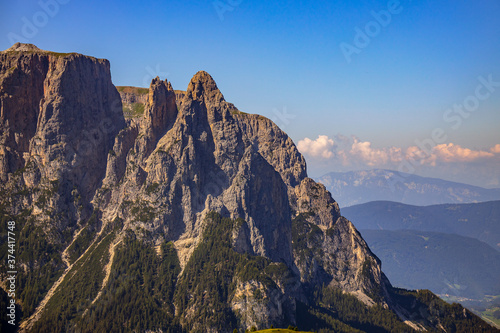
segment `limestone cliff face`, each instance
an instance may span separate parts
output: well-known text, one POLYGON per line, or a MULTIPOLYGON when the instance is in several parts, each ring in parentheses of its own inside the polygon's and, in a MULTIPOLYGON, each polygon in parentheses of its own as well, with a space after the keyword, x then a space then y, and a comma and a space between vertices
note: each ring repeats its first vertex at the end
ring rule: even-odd
MULTIPOLYGON (((42 220, 52 220, 52 225, 59 225, 57 232, 63 232, 66 227, 72 227, 91 211, 90 201, 105 175, 107 154, 112 146, 114 137, 125 124, 121 108, 121 98, 110 80, 110 66, 108 61, 76 54, 60 54, 41 50, 32 45, 17 44, 0 54, 0 124, 2 136, 0 140, 0 177, 5 183, 9 179, 29 193, 24 204, 34 205, 32 213, 42 220), (13 172, 23 169, 22 177, 14 179, 13 172), (76 195, 82 200, 78 203, 73 200, 76 195), (50 214, 43 213, 48 208, 50 214)), ((13 207, 20 204, 13 201, 13 207)))
MULTIPOLYGON (((145 113, 136 129, 125 129, 115 138, 114 156, 108 160, 108 171, 104 183, 112 188, 112 193, 95 200, 104 203, 99 207, 108 223, 119 216, 128 228, 135 228, 136 233, 149 235, 151 241, 156 244, 166 241, 173 241, 180 259, 181 267, 185 266, 198 243, 204 227, 204 218, 208 212, 215 211, 225 216, 244 219, 245 223, 233 231, 233 247, 237 252, 266 257, 275 262, 283 262, 297 273, 297 283, 280 290, 262 290, 269 298, 269 303, 235 300, 233 306, 241 314, 242 326, 278 322, 284 311, 268 310, 274 306, 293 308, 293 297, 303 298, 301 283, 312 286, 326 284, 354 293, 367 303, 373 303, 369 295, 379 295, 379 290, 385 288, 379 262, 351 223, 341 216, 338 206, 324 187, 307 177, 305 161, 290 138, 271 121, 261 116, 242 113, 224 99, 212 77, 205 72, 199 72, 192 79, 182 101, 177 101, 170 84, 157 78, 151 84, 145 113), (312 241, 292 240, 292 232, 309 235, 311 227, 319 230, 312 241), (130 204, 134 207, 140 207, 151 213, 142 220, 123 207, 130 204), (314 255, 306 257, 302 255, 307 248, 314 255), (303 229, 302 216, 307 224, 303 229), (177 113, 176 104, 181 106, 177 113)), ((236 293, 258 288, 258 284, 241 282, 236 293)), ((382 296, 379 301, 386 303, 382 296)))
POLYGON ((322 184, 317 183, 309 178, 304 178, 300 184, 295 187, 297 217, 293 220, 294 246, 294 260, 301 273, 301 281, 310 285, 320 285, 327 282, 331 287, 340 288, 345 291, 353 293, 367 304, 373 304, 373 298, 385 305, 388 300, 387 280, 381 271, 379 259, 371 252, 363 239, 352 223, 341 215, 337 204, 322 184))
MULTIPOLYGON (((181 263, 185 263, 194 247, 202 229, 203 219, 207 212, 214 210, 233 217, 243 217, 249 226, 248 242, 248 253, 263 255, 278 261, 283 260, 292 265, 291 241, 291 212, 288 200, 287 187, 280 174, 259 152, 251 138, 247 137, 240 127, 241 120, 237 121, 233 115, 237 111, 232 104, 225 102, 213 79, 204 71, 193 76, 178 114, 175 99, 170 83, 156 79, 151 84, 146 110, 133 147, 126 145, 120 134, 115 141, 115 156, 111 160, 124 159, 124 145, 130 150, 125 158, 128 168, 123 177, 117 176, 123 172, 123 166, 114 170, 109 168, 104 183, 122 179, 109 204, 102 208, 105 213, 127 201, 154 203, 155 214, 152 225, 146 225, 156 236, 177 242, 181 263), (154 194, 146 189, 155 187, 154 194)), ((124 219, 132 224, 138 223, 135 219, 124 215, 124 219)))
MULTIPOLYGON (((380 270, 380 262, 372 253, 351 222, 341 216, 338 206, 324 186, 307 177, 305 161, 290 138, 269 119, 240 112, 233 104, 226 102, 212 77, 203 71, 193 76, 185 92, 174 91, 170 83, 156 78, 152 81, 147 94, 140 98, 122 88, 121 97, 125 104, 139 103, 144 110, 125 121, 119 93, 111 82, 108 61, 76 54, 57 54, 26 45, 15 45, 10 49, 0 53, 0 103, 1 108, 0 177, 4 183, 2 191, 22 191, 15 201, 3 200, 7 215, 15 216, 21 212, 48 234, 60 234, 57 238, 49 237, 65 263, 54 267, 60 279, 39 291, 44 298, 23 325, 28 329, 50 308, 57 308, 50 298, 75 276, 74 272, 103 246, 110 253, 99 260, 101 280, 95 282, 102 289, 88 291, 93 296, 80 301, 89 306, 99 301, 113 268, 114 248, 130 233, 148 245, 158 248, 171 241, 180 262, 180 282, 192 255, 202 240, 209 211, 241 221, 231 232, 231 246, 238 254, 264 257, 268 266, 277 265, 288 272, 287 279, 275 274, 268 284, 234 275, 232 291, 226 300, 242 328, 280 323, 295 323, 295 300, 307 302, 306 292, 322 284, 355 294, 367 304, 390 304, 386 288, 391 286, 380 270)), ((192 328, 197 319, 193 314, 197 304, 185 305, 173 300, 181 325, 192 328)))
POLYGON ((1 134, 0 140, 1 145, 0 166, 2 181, 7 181, 7 175, 24 166, 25 162, 23 154, 29 152, 29 143, 35 134, 40 110, 39 104, 44 94, 44 80, 49 69, 49 59, 39 54, 26 55, 20 52, 16 52, 14 47, 9 50, 0 53, 0 94, 1 112, 0 116, 1 134))

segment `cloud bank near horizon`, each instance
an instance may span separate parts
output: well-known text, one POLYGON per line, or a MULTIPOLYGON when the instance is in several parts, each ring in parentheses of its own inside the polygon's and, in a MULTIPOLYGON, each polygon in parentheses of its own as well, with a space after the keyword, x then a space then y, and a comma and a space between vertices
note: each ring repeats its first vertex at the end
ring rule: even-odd
POLYGON ((400 147, 394 146, 378 148, 373 146, 372 142, 363 140, 355 136, 348 137, 340 134, 331 138, 326 135, 319 135, 316 139, 304 138, 297 143, 297 148, 306 158, 309 169, 318 175, 333 171, 344 171, 364 169, 389 169, 404 172, 468 183, 484 187, 500 187, 500 144, 496 144, 491 147, 480 149, 469 148, 453 143, 433 144, 429 142, 420 142, 408 147, 400 147))

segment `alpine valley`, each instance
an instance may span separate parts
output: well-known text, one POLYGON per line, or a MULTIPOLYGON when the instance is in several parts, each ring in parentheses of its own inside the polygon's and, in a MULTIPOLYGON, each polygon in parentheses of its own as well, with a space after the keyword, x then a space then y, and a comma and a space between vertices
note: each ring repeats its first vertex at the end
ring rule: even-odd
POLYGON ((168 81, 154 78, 148 89, 112 85, 109 61, 73 53, 64 54, 40 50, 32 44, 16 44, 0 54, 0 211, 1 331, 42 332, 228 332, 294 326, 304 331, 337 332, 494 332, 498 331, 458 304, 449 305, 427 290, 411 291, 393 288, 381 270, 381 264, 351 222, 344 217, 325 186, 307 177, 305 161, 290 138, 268 118, 242 112, 226 101, 211 76, 202 70, 194 75, 185 91, 174 90, 168 81), (9 221, 15 221, 16 325, 9 324, 4 313, 9 302, 7 276, 9 221))

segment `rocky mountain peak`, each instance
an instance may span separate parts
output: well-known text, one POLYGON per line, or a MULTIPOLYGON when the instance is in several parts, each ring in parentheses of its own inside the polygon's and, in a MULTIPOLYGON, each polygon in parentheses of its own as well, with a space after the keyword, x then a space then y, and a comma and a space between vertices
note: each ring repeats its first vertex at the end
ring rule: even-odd
POLYGON ((215 81, 210 74, 204 71, 198 71, 193 77, 190 82, 188 86, 187 93, 193 100, 198 100, 203 99, 209 104, 218 104, 225 101, 223 95, 219 90, 215 81))
POLYGON ((2 52, 8 52, 17 51, 17 52, 21 51, 26 52, 32 52, 36 51, 41 52, 47 52, 40 49, 36 46, 33 44, 27 43, 23 43, 17 42, 12 46, 4 51, 2 52))
POLYGON ((186 92, 175 92, 168 80, 153 79, 149 88, 121 88, 122 96, 111 82, 109 62, 83 55, 36 52, 32 45, 16 44, 13 52, 0 52, 0 216, 3 221, 15 220, 20 239, 19 279, 29 292, 20 296, 24 318, 20 328, 25 331, 45 331, 48 326, 69 331, 120 331, 124 330, 229 332, 236 328, 283 326, 299 322, 299 306, 323 306, 314 294, 321 285, 326 292, 351 293, 365 303, 393 306, 390 284, 381 271, 380 263, 351 222, 341 216, 338 206, 324 186, 307 177, 305 161, 290 137, 268 118, 242 112, 225 100, 212 77, 203 70, 194 75, 186 92), (117 327, 96 328, 105 320, 95 320, 96 312, 121 321, 117 327), (136 106, 135 118, 125 120, 121 98, 136 106), (139 303, 152 305, 146 316, 130 311, 141 310, 139 303), (137 319, 158 318, 139 327, 137 319), (176 103, 176 96, 182 97, 182 103, 176 103), (148 96, 141 102, 138 94, 148 96), (132 304, 126 299, 138 299, 132 304), (126 313, 117 315, 115 309, 126 313))

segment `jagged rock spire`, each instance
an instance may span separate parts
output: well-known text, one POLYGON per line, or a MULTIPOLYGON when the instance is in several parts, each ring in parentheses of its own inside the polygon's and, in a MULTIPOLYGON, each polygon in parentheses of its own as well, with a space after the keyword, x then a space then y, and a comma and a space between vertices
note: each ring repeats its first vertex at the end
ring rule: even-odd
POLYGON ((217 104, 225 101, 222 94, 218 88, 216 83, 210 74, 204 71, 198 71, 193 77, 188 85, 187 94, 189 96, 194 100, 204 99, 207 104, 217 104))
POLYGON ((176 96, 170 82, 166 78, 163 82, 158 76, 152 80, 150 85, 148 99, 145 112, 145 126, 151 130, 156 139, 160 137, 167 129, 169 125, 171 126, 175 121, 177 115, 176 96))

